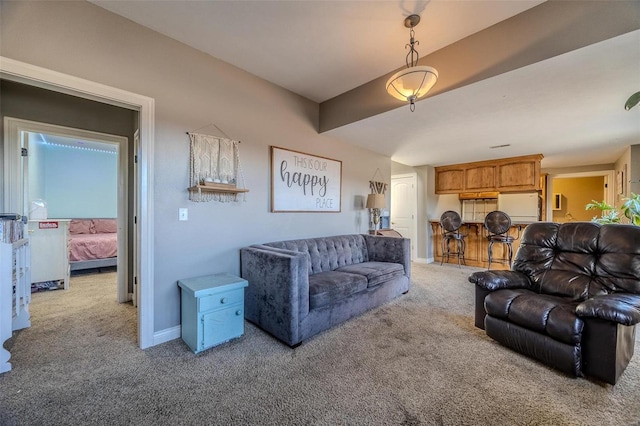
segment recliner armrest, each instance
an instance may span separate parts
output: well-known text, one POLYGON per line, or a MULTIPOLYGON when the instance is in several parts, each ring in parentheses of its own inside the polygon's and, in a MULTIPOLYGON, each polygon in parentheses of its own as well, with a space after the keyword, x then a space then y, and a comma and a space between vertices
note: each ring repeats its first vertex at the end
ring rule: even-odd
POLYGON ((532 284, 528 276, 518 271, 502 270, 498 271, 486 271, 474 272, 469 276, 468 280, 480 287, 489 291, 493 291, 503 289, 512 289, 523 288, 528 289, 532 288, 532 284))
POLYGON ((618 323, 627 326, 631 326, 640 322, 640 295, 627 293, 614 293, 610 294, 595 296, 579 304, 576 308, 576 315, 580 317, 590 317, 602 319, 618 323))

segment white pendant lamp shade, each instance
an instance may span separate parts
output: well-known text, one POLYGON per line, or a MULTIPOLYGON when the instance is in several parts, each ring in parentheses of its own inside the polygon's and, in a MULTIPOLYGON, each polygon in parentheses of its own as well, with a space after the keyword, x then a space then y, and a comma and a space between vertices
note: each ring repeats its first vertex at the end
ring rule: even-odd
POLYGON ((427 94, 430 90, 437 82, 438 74, 437 70, 428 66, 416 66, 404 69, 396 73, 389 78, 386 84, 387 92, 393 97, 402 101, 407 101, 412 103, 417 99, 427 94))
POLYGON ((409 52, 406 56, 406 62, 407 68, 400 71, 392 75, 388 80, 386 84, 386 90, 390 95, 399 100, 409 102, 411 111, 415 110, 415 101, 427 94, 436 83, 438 78, 438 73, 436 69, 428 66, 419 66, 419 55, 415 47, 419 43, 414 37, 414 28, 420 21, 420 15, 413 14, 407 17, 404 21, 404 26, 410 29, 410 42, 405 46, 410 48, 409 52))

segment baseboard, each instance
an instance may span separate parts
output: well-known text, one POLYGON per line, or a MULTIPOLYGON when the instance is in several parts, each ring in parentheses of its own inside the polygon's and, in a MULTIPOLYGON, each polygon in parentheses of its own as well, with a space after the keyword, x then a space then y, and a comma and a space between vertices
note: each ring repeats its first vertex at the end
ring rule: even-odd
POLYGON ((431 258, 427 258, 427 263, 434 263, 435 261, 434 257, 429 257, 431 258))
POLYGON ((180 325, 172 327, 154 333, 153 338, 153 346, 161 344, 181 337, 181 326, 180 325))
POLYGON ((422 263, 424 264, 429 263, 427 258, 416 258, 412 260, 414 261, 412 262, 418 263, 422 263))

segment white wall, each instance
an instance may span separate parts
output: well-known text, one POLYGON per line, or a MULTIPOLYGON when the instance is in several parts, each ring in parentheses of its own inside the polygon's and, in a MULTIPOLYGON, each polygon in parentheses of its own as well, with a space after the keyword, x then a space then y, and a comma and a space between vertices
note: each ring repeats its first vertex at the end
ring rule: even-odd
POLYGON ((44 145, 39 148, 39 159, 37 168, 33 167, 33 162, 29 159, 29 174, 42 183, 36 194, 31 193, 31 178, 29 183, 30 199, 41 198, 47 203, 48 214, 49 218, 117 218, 117 154, 83 150, 67 147, 44 145))
POLYGON ((623 197, 630 197, 631 193, 638 194, 640 193, 640 144, 636 144, 628 147, 615 164, 615 169, 616 173, 623 172, 627 174, 624 176, 625 188, 624 194, 617 196, 616 205, 621 205, 623 201, 623 197))
POLYGON ((631 196, 631 193, 640 194, 640 144, 630 145, 630 159, 628 172, 629 178, 629 186, 628 195, 631 196))
POLYGON ((151 97, 156 100, 155 182, 155 274, 155 330, 160 331, 180 324, 177 279, 222 272, 239 273, 239 248, 250 244, 283 239, 319 236, 367 231, 366 210, 357 208, 355 200, 369 192, 368 183, 378 167, 386 177, 390 175, 390 158, 343 143, 317 132, 318 105, 223 62, 88 3, 82 2, 1 2, 1 55, 151 97), (271 144, 343 161, 342 213, 269 213, 269 149, 271 144), (248 193, 246 202, 234 204, 188 202, 187 188, 189 181, 189 142, 185 133, 213 122, 233 138, 241 140, 240 153, 248 193), (178 222, 179 207, 189 207, 189 221, 178 222))

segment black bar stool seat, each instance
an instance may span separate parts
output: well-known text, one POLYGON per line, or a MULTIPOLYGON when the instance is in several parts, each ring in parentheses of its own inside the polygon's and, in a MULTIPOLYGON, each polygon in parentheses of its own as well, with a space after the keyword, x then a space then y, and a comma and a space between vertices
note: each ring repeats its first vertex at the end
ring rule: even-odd
POLYGON ((509 231, 511 227, 511 219, 505 212, 499 211, 492 211, 485 218, 484 224, 487 231, 488 249, 488 269, 490 269, 492 262, 499 263, 506 263, 511 266, 513 255, 513 242, 517 239, 509 234, 509 231), (505 244, 507 249, 507 258, 497 259, 493 259, 493 247, 494 243, 505 244))
POLYGON ((460 215, 454 211, 446 211, 441 215, 440 224, 442 231, 442 251, 441 266, 446 258, 448 263, 450 256, 454 255, 457 256, 459 266, 461 265, 461 261, 466 266, 464 256, 466 245, 465 238, 467 235, 460 232, 462 221, 460 215), (455 251, 451 251, 451 242, 455 242, 455 251))

